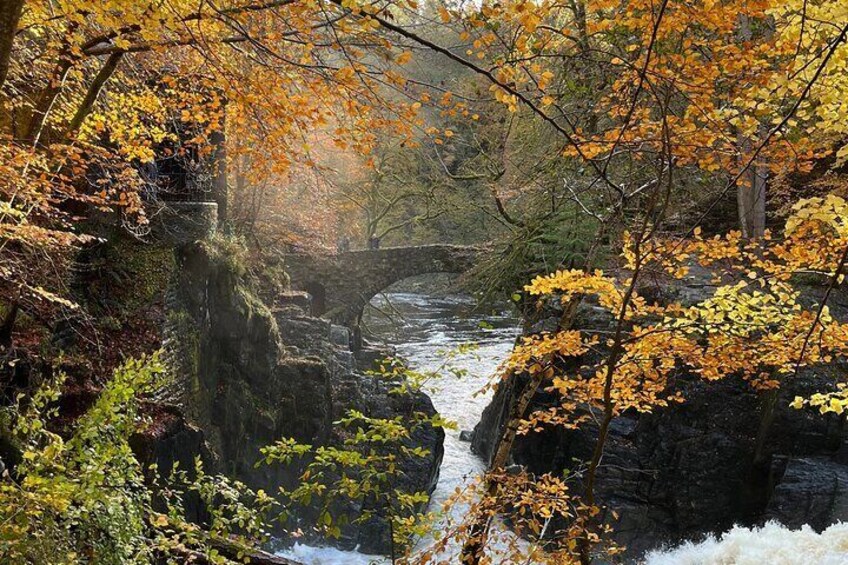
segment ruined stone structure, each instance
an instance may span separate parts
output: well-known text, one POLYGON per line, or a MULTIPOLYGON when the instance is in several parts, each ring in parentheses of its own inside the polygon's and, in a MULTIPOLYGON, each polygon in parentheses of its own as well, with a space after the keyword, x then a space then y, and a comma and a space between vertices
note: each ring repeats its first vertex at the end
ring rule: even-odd
POLYGON ((286 256, 286 270, 290 276, 294 287, 312 294, 313 315, 327 318, 337 323, 352 327, 356 325, 364 308, 373 297, 394 283, 410 277, 431 273, 463 273, 472 267, 480 253, 480 249, 476 247, 443 244, 363 250, 324 255, 294 254, 286 256))

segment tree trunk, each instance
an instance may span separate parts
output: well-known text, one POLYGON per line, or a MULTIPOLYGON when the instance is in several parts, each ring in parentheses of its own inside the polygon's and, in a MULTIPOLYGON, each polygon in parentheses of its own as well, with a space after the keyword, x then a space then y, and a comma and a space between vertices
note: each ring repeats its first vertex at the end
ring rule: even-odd
POLYGON ((4 84, 8 74, 12 48, 25 0, 4 0, 0 6, 0 89, 4 84))
MULTIPOLYGON (((759 160, 755 160, 750 166, 737 188, 737 204, 739 224, 744 238, 749 239, 755 239, 762 238, 765 232, 766 204, 767 168, 761 164, 759 160)), ((751 139, 746 137, 740 140, 740 148, 743 161, 742 166, 750 158, 745 155, 751 150, 751 139)))
MULTIPOLYGON (((740 180, 737 190, 737 206, 740 229, 744 238, 749 239, 758 239, 764 235, 765 227, 765 207, 767 171, 757 156, 750 165, 748 171, 740 180)), ((754 37, 750 17, 741 13, 738 20, 737 39, 741 42, 749 41, 754 37)), ((741 161, 739 166, 743 166, 748 162, 753 146, 751 137, 740 133, 738 137, 738 145, 741 161)), ((760 128, 760 135, 767 134, 764 129, 760 128)))
MULTIPOLYGON (((545 371, 540 371, 532 376, 512 405, 509 415, 489 466, 490 471, 501 471, 506 467, 519 429, 528 407, 545 378, 545 371)), ((462 550, 460 558, 463 565, 478 565, 483 557, 482 553, 490 524, 490 516, 484 512, 480 512, 474 519, 469 529, 469 533, 462 550)), ((559 322, 559 330, 565 330, 571 327, 580 299, 574 299, 566 306, 559 322)), ((489 480, 485 486, 485 496, 493 496, 497 489, 497 483, 489 480)))
POLYGON ((12 334, 19 310, 19 301, 14 301, 9 307, 8 311, 0 324, 0 348, 9 348, 12 344, 12 334))
POLYGON ((65 81, 73 65, 70 56, 66 53, 56 67, 53 74, 48 83, 39 95, 36 102, 31 115, 24 129, 24 138, 34 145, 38 144, 45 123, 50 112, 63 89, 65 81))
MULTIPOLYGON (((505 468, 522 420, 529 405, 544 380, 544 371, 540 371, 532 376, 513 405, 489 467, 493 471, 499 471, 505 468)), ((469 529, 469 533, 461 552, 461 561, 463 565, 478 565, 483 557, 482 552, 485 546, 491 519, 489 513, 481 512, 474 520, 469 529)), ((491 497, 495 495, 497 490, 497 483, 489 478, 486 484, 484 496, 491 497)))

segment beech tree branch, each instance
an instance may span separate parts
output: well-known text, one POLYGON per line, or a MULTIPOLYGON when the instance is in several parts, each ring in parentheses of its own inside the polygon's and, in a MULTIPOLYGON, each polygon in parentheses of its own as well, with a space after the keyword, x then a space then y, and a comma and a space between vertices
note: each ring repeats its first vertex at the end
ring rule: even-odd
POLYGON ((97 99, 105 84, 111 77, 114 73, 124 55, 124 52, 116 52, 111 54, 92 82, 81 104, 77 110, 68 127, 65 134, 65 139, 71 139, 76 133, 86 118, 91 112, 97 99))
MULTIPOLYGON (((477 74, 482 76, 520 101, 535 114, 545 122, 551 126, 566 139, 567 143, 574 148, 577 154, 584 162, 588 163, 597 174, 599 178, 616 191, 621 189, 609 179, 607 174, 596 161, 587 156, 573 134, 535 104, 529 97, 518 90, 513 86, 500 80, 490 71, 479 66, 459 55, 405 28, 395 24, 375 14, 369 14, 380 26, 446 57, 477 74)), ((342 0, 329 0, 340 7, 344 8, 342 0)))

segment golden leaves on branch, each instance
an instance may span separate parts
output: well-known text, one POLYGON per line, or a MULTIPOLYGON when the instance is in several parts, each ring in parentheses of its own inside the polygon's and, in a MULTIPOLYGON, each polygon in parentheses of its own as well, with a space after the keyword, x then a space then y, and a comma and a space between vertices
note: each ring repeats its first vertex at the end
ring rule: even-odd
POLYGON ((820 414, 826 414, 831 413, 839 415, 843 414, 848 408, 848 386, 844 383, 838 383, 836 391, 828 393, 821 393, 813 394, 808 400, 800 396, 796 396, 790 406, 796 409, 801 409, 807 406, 817 408, 820 414))
MULTIPOLYGON (((848 242, 848 202, 833 195, 801 201, 788 221, 782 240, 744 241, 736 232, 705 239, 698 230, 690 239, 643 242, 638 251, 643 269, 657 266, 672 276, 683 277, 695 262, 714 270, 716 288, 708 297, 688 306, 677 302, 649 305, 637 294, 629 311, 624 314, 627 324, 620 355, 615 366, 610 394, 615 415, 629 410, 646 411, 684 400, 672 385, 672 378, 687 372, 709 381, 740 375, 758 389, 771 389, 802 367, 829 362, 848 353, 848 324, 835 319, 827 308, 805 301, 793 282, 795 274, 811 272, 831 276, 848 242)), ((571 329, 524 338, 506 364, 508 369, 531 372, 545 371, 551 390, 558 393, 559 406, 533 414, 524 424, 524 431, 550 425, 573 427, 586 421, 586 415, 603 404, 607 354, 613 343, 601 330, 571 329)), ((524 289, 532 296, 554 296, 566 303, 578 296, 588 296, 613 317, 618 317, 629 278, 571 270, 536 278, 524 289)), ((626 236, 624 259, 632 268, 636 251, 626 236)), ((836 410, 837 404, 829 405, 831 397, 816 397, 811 405, 836 410)))
MULTIPOLYGON (((602 323, 595 327, 576 327, 522 338, 504 365, 505 372, 541 375, 554 399, 522 420, 516 433, 541 432, 552 427, 571 429, 598 423, 598 415, 609 407, 613 418, 628 412, 647 412, 685 401, 677 380, 702 379, 709 382, 733 376, 745 379, 757 391, 775 389, 802 368, 827 363, 848 354, 848 323, 836 319, 825 306, 814 305, 798 288, 796 275, 814 272, 832 277, 848 244, 848 201, 833 195, 799 202, 780 239, 770 236, 758 241, 743 240, 735 231, 724 236, 704 237, 698 229, 688 239, 642 241, 638 246, 626 235, 623 256, 626 266, 648 270, 657 268, 673 277, 685 277, 696 263, 713 271, 715 290, 689 305, 675 301, 651 305, 636 293, 631 306, 623 312, 622 304, 633 275, 565 270, 534 278, 524 289, 529 295, 553 300, 568 304, 581 296, 606 311, 609 321, 624 320, 621 338, 602 323), (608 381, 612 349, 619 347, 608 381)), ((487 477, 493 489, 484 493, 477 512, 507 511, 528 520, 528 538, 535 540, 551 516, 559 516, 569 529, 557 533, 560 546, 545 548, 547 558, 555 554, 565 563, 576 562, 580 546, 590 537, 590 545, 598 544, 609 525, 595 523, 599 508, 580 504, 580 496, 568 491, 568 481, 582 476, 579 461, 577 470, 561 484, 544 477, 529 477, 524 470, 487 477), (558 501, 567 501, 567 508, 543 506, 550 493, 558 501), (537 481, 535 487, 520 486, 522 480, 537 481)), ((841 383, 833 391, 795 398, 791 405, 796 408, 811 407, 825 413, 843 414, 848 408, 848 383, 841 383)))
POLYGON ((0 139, 0 175, 4 179, 0 189, 0 283, 10 297, 17 296, 23 300, 72 308, 72 304, 56 293, 57 281, 50 278, 43 265, 61 263, 59 256, 79 245, 92 239, 77 228, 77 220, 72 211, 80 205, 106 210, 116 209, 136 225, 146 222, 136 190, 138 175, 108 151, 93 146, 79 147, 56 145, 43 149, 20 145, 9 139, 0 139), (95 173, 98 178, 98 182, 90 182, 95 173))
MULTIPOLYGON (((464 488, 458 487, 445 504, 444 522, 434 534, 435 542, 400 562, 419 565, 455 563, 457 557, 454 553, 457 547, 479 544, 482 553, 480 563, 530 563, 557 565, 576 565, 580 564, 578 542, 585 539, 601 553, 615 556, 621 549, 604 539, 603 535, 611 530, 607 522, 592 530, 586 527, 587 523, 598 518, 601 512, 599 507, 585 505, 570 484, 579 476, 581 470, 567 471, 560 475, 546 474, 536 475, 515 467, 508 470, 491 471, 471 482, 464 488), (499 525, 482 534, 474 525, 474 520, 481 518, 498 522, 503 515, 509 515, 509 529, 499 525), (460 513, 450 511, 458 506, 467 510, 460 513), (483 489, 484 484, 495 485, 492 490, 483 489)), ((608 518, 617 519, 617 514, 611 511, 608 518)))
MULTIPOLYGON (((539 104, 553 118, 565 124, 574 139, 562 155, 577 159, 609 159, 613 153, 640 161, 667 152, 678 167, 696 167, 713 174, 722 171, 733 174, 754 157, 753 150, 766 131, 780 124, 813 75, 817 61, 844 23, 844 1, 824 0, 808 11, 806 1, 759 0, 755 2, 700 0, 694 2, 668 1, 660 11, 656 1, 592 0, 582 3, 582 12, 561 4, 512 0, 508 2, 486 2, 462 21, 477 38, 467 55, 481 55, 497 36, 509 49, 503 55, 486 54, 499 81, 539 104), (588 109, 578 104, 575 118, 562 119, 562 105, 569 109, 575 87, 591 89, 597 83, 597 92, 582 94, 591 100, 588 109), (564 73, 562 67, 578 60, 579 79, 564 73), (558 77, 553 82, 545 78, 545 72, 558 77), (752 144, 740 143, 740 139, 755 140, 752 144)), ((799 107, 797 114, 760 149, 756 161, 774 173, 809 169, 812 161, 836 150, 840 164, 848 155, 844 142, 848 128, 843 117, 846 111, 848 44, 838 47, 822 78, 799 107)), ((518 108, 512 95, 493 85, 492 94, 512 112, 518 108)))

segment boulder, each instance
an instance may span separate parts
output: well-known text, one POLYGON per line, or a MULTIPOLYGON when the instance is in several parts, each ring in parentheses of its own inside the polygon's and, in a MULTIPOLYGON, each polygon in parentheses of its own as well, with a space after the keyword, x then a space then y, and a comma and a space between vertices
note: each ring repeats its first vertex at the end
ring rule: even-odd
MULTIPOLYGON (((168 478, 174 470, 178 468, 192 474, 195 467, 195 459, 199 458, 206 469, 215 467, 214 454, 209 450, 202 430, 187 421, 179 408, 174 406, 154 403, 146 403, 141 407, 147 424, 130 437, 129 444, 149 481, 155 478, 151 475, 151 466, 155 465, 159 477, 168 478)), ((208 516, 196 494, 184 496, 183 504, 187 519, 201 524, 208 516)))
POLYGON ((777 484, 772 493, 765 510, 765 519, 775 520, 790 528, 795 529, 807 524, 819 532, 838 521, 848 521, 848 467, 825 457, 814 457, 793 459, 778 457, 773 463, 773 471, 777 484))

